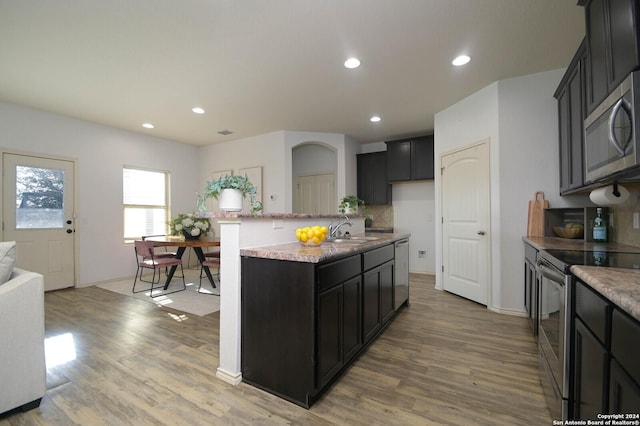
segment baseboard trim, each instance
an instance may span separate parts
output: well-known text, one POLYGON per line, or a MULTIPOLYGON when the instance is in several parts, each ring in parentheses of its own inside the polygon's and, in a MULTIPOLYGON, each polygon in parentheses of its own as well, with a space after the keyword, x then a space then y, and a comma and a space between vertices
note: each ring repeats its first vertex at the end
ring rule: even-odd
POLYGON ((487 308, 493 312, 495 312, 501 314, 514 316, 523 317, 527 317, 528 313, 524 310, 519 310, 504 308, 497 307, 495 306, 492 306, 487 308))
POLYGON ((216 371, 216 376, 220 379, 234 386, 240 384, 242 381, 242 373, 232 374, 218 367, 216 371))

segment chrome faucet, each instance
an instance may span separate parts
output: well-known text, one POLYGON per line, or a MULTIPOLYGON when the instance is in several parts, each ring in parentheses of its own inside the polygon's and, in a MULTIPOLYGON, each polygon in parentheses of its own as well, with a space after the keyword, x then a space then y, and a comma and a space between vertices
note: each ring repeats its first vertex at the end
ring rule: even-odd
POLYGON ((341 236, 342 234, 343 233, 338 230, 344 225, 348 225, 350 228, 352 225, 348 217, 345 214, 344 219, 346 219, 334 227, 333 222, 329 225, 329 237, 332 238, 336 238, 341 236))

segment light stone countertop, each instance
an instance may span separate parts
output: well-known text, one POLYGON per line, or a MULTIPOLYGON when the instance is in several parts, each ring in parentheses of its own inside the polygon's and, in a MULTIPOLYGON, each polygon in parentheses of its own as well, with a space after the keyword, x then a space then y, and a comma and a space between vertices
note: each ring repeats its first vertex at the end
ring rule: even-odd
POLYGON ((617 306, 640 322, 640 270, 608 267, 606 268, 594 266, 580 266, 576 265, 571 267, 571 272, 617 306))
POLYGON ((367 234, 351 235, 354 237, 360 236, 375 237, 379 239, 372 241, 368 241, 361 243, 334 243, 325 241, 320 246, 314 247, 307 247, 298 242, 287 243, 247 248, 241 249, 239 253, 243 256, 299 262, 312 263, 318 263, 368 250, 410 237, 410 234, 404 233, 365 233, 367 234))
MULTIPOLYGON (((609 267, 575 265, 571 267, 571 272, 599 293, 631 316, 640 321, 640 270, 609 267)), ((586 242, 580 239, 567 239, 555 237, 523 237, 523 241, 540 250, 558 249, 563 250, 570 250, 593 251, 595 246, 599 249, 604 248, 609 251, 619 252, 640 253, 640 248, 633 246, 615 243, 604 243, 586 242)))
POLYGON ((598 250, 606 249, 608 251, 636 253, 640 253, 640 248, 638 247, 616 243, 608 243, 588 242, 581 239, 568 239, 556 237, 522 237, 523 241, 531 245, 539 250, 559 249, 564 250, 594 251, 594 247, 598 250))

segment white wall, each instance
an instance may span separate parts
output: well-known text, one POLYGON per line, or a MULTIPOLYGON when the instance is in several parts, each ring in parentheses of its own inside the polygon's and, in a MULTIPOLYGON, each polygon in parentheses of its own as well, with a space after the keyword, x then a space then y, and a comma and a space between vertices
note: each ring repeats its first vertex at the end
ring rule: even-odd
POLYGON ((410 233, 409 268, 411 272, 435 274, 435 202, 434 181, 418 181, 416 182, 394 183, 393 188, 394 233, 410 233), (424 259, 417 256, 420 250, 427 251, 424 259))
MULTIPOLYGON (((526 232, 528 201, 536 190, 544 191, 551 207, 587 205, 586 196, 559 197, 559 182, 557 106, 553 94, 565 70, 553 70, 494 83, 435 115, 435 146, 436 170, 440 167, 441 155, 487 138, 490 138, 491 196, 491 284, 492 288, 490 308, 498 311, 518 313, 523 312, 522 237, 526 232)), ((441 223, 436 221, 436 265, 441 265, 442 233, 441 223)), ((435 192, 436 217, 441 217, 440 178, 436 173, 435 192)), ((442 287, 442 273, 436 267, 436 286, 442 287)))
POLYGON ((355 153, 359 146, 356 142, 342 134, 286 131, 280 131, 271 133, 212 145, 200 148, 200 188, 204 188, 206 181, 210 179, 210 173, 225 170, 231 170, 235 173, 241 168, 263 166, 263 213, 292 213, 293 187, 293 147, 313 143, 326 146, 333 150, 335 156, 336 186, 337 199, 341 199, 345 194, 356 194, 356 160, 355 153))
POLYGON ((32 153, 47 156, 68 158, 76 161, 76 178, 78 185, 76 192, 77 213, 76 226, 76 264, 79 275, 75 278, 79 286, 116 278, 135 275, 135 262, 133 246, 123 242, 122 169, 124 165, 171 172, 171 199, 173 214, 196 211, 195 196, 197 179, 198 149, 193 146, 165 140, 142 134, 124 131, 83 121, 0 102, 0 149, 23 153, 32 153))
POLYGON ((279 131, 248 138, 234 140, 224 143, 213 144, 199 149, 199 162, 200 178, 199 191, 203 191, 207 181, 211 179, 211 172, 230 170, 236 175, 239 169, 262 166, 262 180, 263 212, 286 212, 286 197, 287 191, 283 185, 287 168, 285 164, 284 132, 279 131))

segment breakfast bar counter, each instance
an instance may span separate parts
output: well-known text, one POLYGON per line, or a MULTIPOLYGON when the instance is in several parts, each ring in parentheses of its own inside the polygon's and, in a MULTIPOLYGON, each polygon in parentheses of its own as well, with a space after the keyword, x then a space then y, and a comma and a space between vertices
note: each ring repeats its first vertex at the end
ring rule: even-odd
POLYGON ((351 239, 347 238, 337 242, 326 241, 317 247, 305 246, 298 242, 286 243, 241 249, 240 252, 241 256, 309 263, 318 263, 346 256, 392 243, 396 241, 408 238, 411 234, 401 233, 366 233, 362 234, 353 235, 351 239), (371 240, 359 240, 360 237, 371 238, 371 240))

